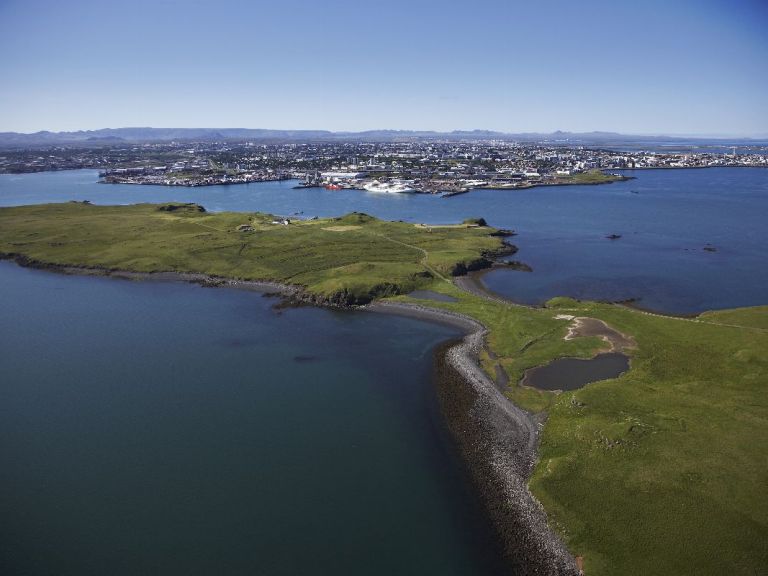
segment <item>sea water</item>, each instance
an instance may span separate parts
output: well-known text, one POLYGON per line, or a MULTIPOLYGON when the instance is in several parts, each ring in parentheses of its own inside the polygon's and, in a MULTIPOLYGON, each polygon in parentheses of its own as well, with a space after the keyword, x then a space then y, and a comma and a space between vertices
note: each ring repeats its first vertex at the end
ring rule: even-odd
POLYGON ((0 273, 0 573, 36 575, 237 574, 284 575, 307 574, 420 574, 469 575, 498 573, 499 558, 493 538, 445 432, 431 380, 434 346, 458 334, 454 329, 406 318, 369 313, 344 313, 308 307, 275 311, 275 299, 253 292, 169 282, 144 282, 54 274, 1 262, 0 273))
POLYGON ((379 194, 356 190, 294 189, 295 181, 190 188, 160 186, 99 184, 97 171, 87 170, 19 175, 0 175, 0 206, 87 199, 100 204, 179 201, 196 202, 213 211, 262 211, 295 218, 336 216, 357 210, 382 218, 417 223, 452 223, 481 215, 493 226, 515 229, 520 234, 510 240, 521 249, 514 258, 529 264, 534 271, 497 270, 483 277, 487 287, 517 301, 536 305, 556 296, 612 301, 634 299, 643 307, 669 313, 694 313, 706 310, 765 304, 768 294, 768 168, 709 168, 623 171, 636 179, 604 185, 538 187, 522 190, 478 190, 448 198, 416 194, 379 194))

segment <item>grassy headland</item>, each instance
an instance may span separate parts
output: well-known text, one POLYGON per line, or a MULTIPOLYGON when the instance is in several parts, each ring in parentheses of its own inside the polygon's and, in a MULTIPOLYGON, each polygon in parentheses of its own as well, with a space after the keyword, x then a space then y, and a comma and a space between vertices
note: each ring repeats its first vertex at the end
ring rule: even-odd
POLYGON ((556 298, 541 310, 500 303, 466 293, 448 283, 437 283, 431 288, 457 298, 457 303, 432 302, 428 305, 474 316, 489 328, 488 346, 493 356, 481 355, 482 364, 492 378, 499 363, 511 380, 506 395, 517 404, 533 412, 546 411, 548 415, 539 450, 539 460, 529 485, 573 553, 583 556, 587 575, 704 574, 761 574, 768 565, 768 499, 764 497, 768 479, 768 306, 706 313, 695 320, 658 316, 619 306, 556 298), (594 383, 574 392, 552 393, 518 385, 525 370, 561 356, 589 357, 606 344, 596 338, 564 339, 569 321, 554 319, 559 315, 597 318, 635 339, 638 348, 629 351, 632 369, 617 379, 594 383))
MULTIPOLYGON (((45 264, 132 270, 140 272, 173 271, 297 284, 326 301, 354 303, 425 287, 454 296, 455 302, 430 301, 427 305, 471 316, 489 328, 486 351, 480 354, 481 365, 493 377, 498 366, 510 377, 506 395, 520 407, 548 414, 530 487, 549 514, 550 521, 574 554, 583 555, 587 575, 706 574, 761 574, 768 565, 768 500, 765 496, 768 477, 768 307, 711 312, 694 319, 668 318, 622 307, 557 298, 538 310, 467 294, 449 281, 451 275, 484 263, 484 256, 503 247, 491 229, 466 225, 430 228, 382 221, 361 214, 281 225, 265 214, 206 214, 193 205, 102 207, 79 204, 0 208, 0 251, 45 264), (630 370, 617 379, 594 383, 574 392, 550 393, 518 385, 525 370, 561 356, 591 357, 606 344, 596 336, 564 340, 572 316, 600 319, 635 340, 630 370)), ((401 294, 393 300, 412 301, 401 294)))
POLYGON ((246 280, 266 280, 301 286, 311 298, 339 304, 363 304, 378 296, 409 292, 436 277, 445 276, 488 264, 485 256, 504 250, 501 238, 490 235, 493 229, 470 224, 429 228, 400 222, 384 222, 363 214, 354 213, 340 218, 297 221, 284 225, 272 215, 257 213, 208 213, 196 205, 174 204, 161 205, 101 206, 73 203, 6 208, 0 210, 0 253, 19 255, 49 265, 98 268, 144 272, 184 272, 246 280))

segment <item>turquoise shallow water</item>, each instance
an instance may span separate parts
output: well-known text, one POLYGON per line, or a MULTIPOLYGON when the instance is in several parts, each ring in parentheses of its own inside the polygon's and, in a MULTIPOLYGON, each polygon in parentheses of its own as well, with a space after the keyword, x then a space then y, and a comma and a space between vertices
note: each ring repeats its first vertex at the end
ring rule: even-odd
POLYGON ((453 329, 404 318, 306 308, 273 311, 274 300, 253 292, 202 288, 195 285, 67 276, 21 268, 4 261, 0 271, 0 573, 76 575, 195 574, 431 574, 466 575, 498 573, 498 557, 489 532, 442 428, 430 379, 433 347, 456 333, 453 329))
POLYGON ((82 199, 109 204, 178 200, 198 202, 210 210, 263 211, 284 215, 333 216, 360 210, 387 219, 431 223, 448 223, 483 215, 492 225, 516 229, 520 234, 512 240, 521 249, 515 258, 530 264, 534 272, 494 271, 483 278, 490 289, 522 302, 536 304, 558 295, 590 299, 622 300, 636 298, 641 306, 667 312, 689 313, 715 309, 768 303, 768 250, 768 168, 716 168, 708 169, 627 171, 635 180, 599 186, 544 187, 518 191, 480 190, 446 199, 423 195, 402 195, 316 189, 292 190, 294 181, 197 188, 98 184, 96 171, 82 171, 0 176, 0 206, 82 199), (605 235, 621 234, 620 240, 607 240, 605 235), (717 252, 702 250, 710 243, 717 252))

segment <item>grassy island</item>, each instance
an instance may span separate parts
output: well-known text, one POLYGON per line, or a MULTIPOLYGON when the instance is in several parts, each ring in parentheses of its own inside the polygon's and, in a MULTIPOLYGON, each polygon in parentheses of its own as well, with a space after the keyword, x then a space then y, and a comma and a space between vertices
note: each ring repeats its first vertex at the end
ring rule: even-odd
POLYGON ((364 214, 354 213, 338 218, 296 221, 261 213, 207 213, 202 207, 192 204, 97 206, 86 203, 69 203, 8 208, 0 209, 0 252, 19 256, 50 265, 144 272, 173 272, 196 273, 231 279, 273 281, 302 287, 310 298, 340 304, 364 304, 376 297, 408 292, 432 280, 488 265, 488 257, 505 250, 501 237, 491 235, 496 231, 471 221, 457 226, 426 226, 395 222, 384 222, 364 214))
POLYGON ((433 227, 378 220, 362 214, 285 224, 268 214, 206 213, 199 206, 175 204, 104 207, 72 203, 0 209, 0 252, 24 263, 144 272, 173 271, 295 284, 324 301, 355 304, 381 297, 471 316, 489 329, 479 362, 490 378, 504 374, 505 396, 527 411, 547 415, 529 488, 547 511, 550 525, 574 555, 583 556, 586 575, 709 574, 761 574, 768 565, 768 456, 768 307, 713 312, 686 319, 656 315, 620 306, 556 298, 543 308, 525 307, 467 292, 453 282, 451 277, 482 266, 505 247, 496 231, 472 221, 462 225, 433 227), (526 370, 562 356, 587 358, 606 348, 606 340, 596 336, 566 337, 576 318, 598 319, 636 344, 625 351, 631 358, 631 369, 618 378, 594 383, 572 392, 544 392, 518 384, 526 370), (405 294, 418 287, 452 296, 452 301, 415 300, 405 294))

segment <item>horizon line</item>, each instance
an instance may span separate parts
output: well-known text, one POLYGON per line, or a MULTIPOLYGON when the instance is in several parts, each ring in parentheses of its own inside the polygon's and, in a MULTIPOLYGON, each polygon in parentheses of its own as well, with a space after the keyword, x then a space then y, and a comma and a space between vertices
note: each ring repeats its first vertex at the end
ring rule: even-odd
POLYGON ((522 131, 509 131, 485 128, 441 130, 429 129, 399 128, 377 128, 357 130, 334 130, 323 128, 274 128, 234 126, 229 127, 217 126, 210 127, 202 126, 121 126, 113 127, 107 127, 79 129, 75 130, 52 130, 44 129, 27 132, 11 130, 0 131, 0 134, 14 134, 28 136, 45 133, 54 135, 94 132, 113 130, 135 130, 140 129, 151 130, 246 130, 280 132, 326 132, 330 134, 348 134, 352 135, 378 132, 429 133, 439 135, 482 133, 500 134, 505 136, 526 135, 534 135, 549 136, 561 134, 566 135, 596 135, 600 134, 631 137, 703 138, 710 139, 725 139, 729 138, 750 139, 768 139, 768 133, 709 133, 621 132, 613 130, 599 130, 577 131, 557 129, 549 132, 532 130, 522 131))

